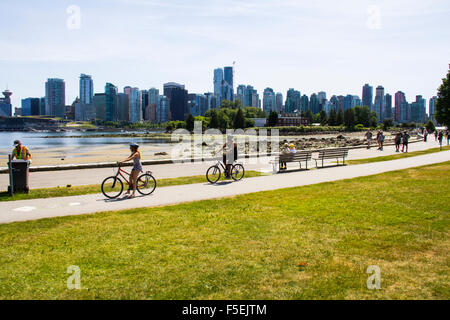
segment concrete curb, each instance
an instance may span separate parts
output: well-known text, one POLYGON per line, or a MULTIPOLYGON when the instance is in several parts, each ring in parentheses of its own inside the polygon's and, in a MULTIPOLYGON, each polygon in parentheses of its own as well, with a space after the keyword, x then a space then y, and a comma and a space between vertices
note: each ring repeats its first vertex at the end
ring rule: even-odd
MULTIPOLYGON (((117 166, 117 162, 103 162, 99 163, 77 164, 64 165, 44 166, 30 167, 29 171, 32 172, 57 171, 75 170, 84 169, 107 168, 112 168, 117 166)), ((148 160, 142 161, 142 165, 159 165, 164 164, 187 163, 209 161, 213 161, 219 159, 216 157, 214 158, 211 157, 207 158, 192 158, 173 160, 168 159, 154 160, 148 160)), ((251 155, 245 155, 245 159, 252 158, 265 157, 270 155, 249 154, 251 155)), ((345 148, 350 150, 355 149, 362 149, 367 147, 364 145, 357 146, 350 146, 345 148)), ((10 170, 6 167, 0 167, 0 174, 8 174, 10 170)), ((423 141, 422 139, 420 140, 410 141, 410 143, 414 143, 423 141)), ((132 163, 128 163, 123 165, 125 167, 132 166, 132 163)), ((389 144, 385 144, 385 146, 392 146, 395 144, 391 143, 389 144)), ((318 152, 318 149, 314 150, 311 152, 318 152)), ((275 153, 274 156, 275 156, 279 153, 275 153)))

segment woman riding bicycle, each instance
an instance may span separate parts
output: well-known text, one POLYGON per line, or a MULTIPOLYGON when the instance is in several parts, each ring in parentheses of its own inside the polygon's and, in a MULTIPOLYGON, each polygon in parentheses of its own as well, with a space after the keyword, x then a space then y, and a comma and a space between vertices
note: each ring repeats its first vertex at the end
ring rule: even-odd
POLYGON ((131 155, 127 158, 122 161, 118 162, 119 165, 129 161, 133 161, 133 168, 130 174, 130 184, 126 194, 127 197, 130 193, 130 190, 133 189, 133 192, 130 198, 134 198, 135 197, 136 189, 136 183, 138 176, 143 170, 141 160, 141 155, 139 149, 139 145, 135 144, 130 144, 130 147, 131 155))

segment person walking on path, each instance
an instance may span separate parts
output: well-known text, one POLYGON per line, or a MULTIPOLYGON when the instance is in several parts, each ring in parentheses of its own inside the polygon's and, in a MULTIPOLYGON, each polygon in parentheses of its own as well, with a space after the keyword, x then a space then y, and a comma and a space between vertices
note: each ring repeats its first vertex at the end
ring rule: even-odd
POLYGON ((410 136, 409 135, 405 130, 402 137, 402 152, 404 152, 406 146, 406 154, 408 151, 408 141, 410 136))
POLYGON ((396 149, 396 152, 400 152, 400 147, 402 139, 402 133, 399 131, 398 131, 395 136, 394 140, 396 149))
POLYGON ((427 142, 428 131, 426 130, 424 130, 424 135, 423 133, 424 141, 425 142, 427 142))
POLYGON ((447 146, 449 145, 450 141, 450 132, 448 129, 446 132, 447 146))
POLYGON ((15 147, 12 152, 11 160, 17 159, 18 160, 26 160, 31 161, 31 158, 32 156, 29 150, 26 146, 23 146, 19 140, 15 140, 14 143, 14 147, 15 147))
POLYGON ((438 137, 438 132, 436 129, 434 133, 435 139, 436 142, 438 137))
POLYGON ((127 158, 122 161, 118 162, 119 165, 129 161, 133 161, 133 168, 130 174, 130 181, 129 187, 125 196, 130 198, 134 198, 135 197, 137 182, 138 175, 143 171, 141 160, 141 154, 139 150, 139 145, 135 144, 131 144, 130 147, 131 155, 127 158), (131 195, 129 197, 131 188, 133 191, 131 195))
POLYGON ((438 139, 440 146, 440 150, 442 150, 443 134, 443 133, 441 130, 438 135, 438 139))
POLYGON ((372 132, 369 130, 368 130, 365 135, 365 137, 367 141, 367 149, 370 149, 371 145, 371 141, 373 136, 372 132))

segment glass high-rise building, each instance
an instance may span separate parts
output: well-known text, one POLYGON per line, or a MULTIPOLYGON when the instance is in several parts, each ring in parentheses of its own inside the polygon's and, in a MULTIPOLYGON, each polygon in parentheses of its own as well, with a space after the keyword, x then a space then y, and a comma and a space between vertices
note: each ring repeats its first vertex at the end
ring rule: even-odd
POLYGON ((162 95, 161 94, 158 98, 157 120, 158 123, 162 123, 167 122, 170 120, 170 104, 169 100, 166 96, 162 95))
POLYGON ((385 96, 384 109, 384 119, 393 119, 392 110, 392 97, 390 94, 386 94, 385 96))
POLYGON ((138 88, 132 88, 130 92, 129 98, 130 100, 130 122, 133 123, 139 122, 143 120, 142 109, 142 100, 141 93, 138 88))
POLYGON ((316 114, 320 112, 319 104, 319 100, 317 94, 313 93, 310 97, 309 106, 310 109, 313 114, 316 114))
POLYGON ((89 104, 93 103, 94 90, 92 77, 90 75, 82 74, 80 75, 79 88, 79 94, 80 102, 83 104, 89 104))
POLYGON ((373 104, 373 87, 368 84, 366 84, 363 86, 362 93, 362 102, 363 106, 368 106, 372 112, 373 104))
POLYGON ((116 98, 118 91, 117 87, 110 83, 105 84, 106 107, 105 113, 106 119, 106 121, 118 121, 118 115, 117 100, 116 98))
POLYGON ((266 88, 263 93, 263 111, 267 113, 265 114, 269 114, 272 111, 277 111, 276 100, 276 96, 274 90, 271 88, 266 88))
POLYGON ((405 121, 403 120, 408 118, 407 114, 403 114, 403 112, 407 112, 407 109, 406 109, 403 104, 403 110, 402 108, 402 104, 406 103, 407 104, 406 100, 405 95, 403 92, 399 91, 395 93, 394 112, 394 121, 398 123, 399 122, 403 122, 405 121))
POLYGON ((379 85, 376 89, 375 102, 374 100, 373 111, 375 111, 377 113, 378 117, 378 121, 381 122, 384 120, 384 114, 385 104, 384 106, 385 100, 384 91, 384 87, 380 86, 379 85))
POLYGON ((57 117, 65 117, 65 84, 64 80, 55 78, 51 78, 46 81, 45 87, 45 115, 57 117))
POLYGON ((12 92, 8 90, 6 90, 3 92, 4 98, 0 98, 0 116, 5 117, 11 117, 12 115, 12 107, 10 95, 11 97, 12 93, 12 92))
POLYGON ((434 96, 433 97, 429 99, 429 116, 431 120, 435 123, 436 123, 435 115, 436 111, 436 104, 437 98, 438 97, 434 96))
POLYGON ((295 90, 291 87, 287 92, 285 106, 285 112, 288 113, 300 112, 300 103, 301 95, 300 91, 295 90))
POLYGON ((276 93, 276 98, 275 96, 276 102, 276 110, 279 114, 280 113, 284 112, 283 105, 283 94, 279 92, 280 93, 276 93))
POLYGON ((27 99, 22 99, 21 104, 22 112, 22 116, 33 116, 40 115, 40 98, 25 98, 27 99))

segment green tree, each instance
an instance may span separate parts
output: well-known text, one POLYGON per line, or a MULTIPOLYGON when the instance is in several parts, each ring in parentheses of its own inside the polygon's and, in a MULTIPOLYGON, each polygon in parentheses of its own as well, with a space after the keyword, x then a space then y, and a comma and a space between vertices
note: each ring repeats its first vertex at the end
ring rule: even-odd
POLYGON ((331 126, 336 126, 337 124, 336 125, 337 117, 336 110, 333 108, 332 110, 331 108, 328 119, 328 124, 331 126))
POLYGON ((353 109, 355 109, 355 123, 359 124, 363 124, 365 127, 369 127, 370 125, 370 108, 366 106, 357 106, 353 109))
POLYGON ((271 111, 267 119, 268 119, 268 126, 272 127, 277 125, 278 119, 278 113, 275 111, 271 111))
POLYGON ((308 123, 310 126, 313 122, 314 120, 313 116, 314 117, 312 112, 311 110, 307 110, 306 115, 307 120, 308 118, 308 123))
POLYGON ((192 114, 189 114, 187 118, 186 119, 186 129, 190 132, 192 132, 194 129, 194 124, 195 120, 192 114))
POLYGON ((344 123, 347 129, 353 129, 355 125, 355 113, 353 108, 349 108, 351 109, 347 109, 344 114, 344 123))
POLYGON ((429 120, 426 124, 425 127, 429 133, 433 133, 436 129, 434 124, 433 121, 429 120))
POLYGON ((217 111, 216 109, 211 109, 210 112, 210 119, 209 128, 217 129, 219 127, 217 111))
POLYGON ((235 116, 233 124, 234 129, 243 129, 245 126, 245 118, 243 112, 241 108, 239 108, 235 116))
POLYGON ((376 112, 374 111, 373 110, 370 114, 369 122, 369 126, 374 128, 378 126, 378 116, 376 112))
POLYGON ((343 124, 344 124, 344 115, 342 109, 339 109, 337 114, 336 121, 336 125, 339 126, 343 124))
POLYGON ((320 115, 320 122, 322 126, 324 126, 328 123, 328 119, 327 114, 325 110, 321 110, 320 115))
POLYGON ((394 126, 393 120, 391 119, 385 119, 383 122, 383 129, 384 131, 388 131, 390 128, 394 126))
POLYGON ((435 117, 437 122, 450 128, 450 67, 446 78, 442 79, 443 81, 442 85, 438 88, 438 97, 436 101, 436 112, 435 117))

